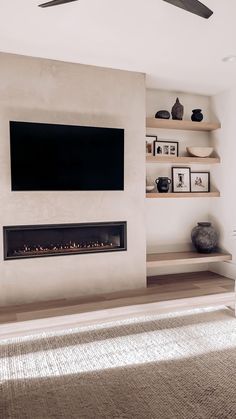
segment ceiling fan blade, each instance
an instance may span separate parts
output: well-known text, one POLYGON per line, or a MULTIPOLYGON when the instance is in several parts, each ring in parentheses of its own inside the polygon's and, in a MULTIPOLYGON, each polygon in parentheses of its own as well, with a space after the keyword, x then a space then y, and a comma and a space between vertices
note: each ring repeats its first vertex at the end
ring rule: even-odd
POLYGON ((45 7, 50 7, 60 5, 71 2, 76 1, 78 0, 53 0, 48 2, 38 5, 40 6, 38 7, 47 8, 45 7))
POLYGON ((214 13, 210 9, 197 0, 162 0, 173 5, 180 8, 197 15, 206 19, 207 19, 214 13))

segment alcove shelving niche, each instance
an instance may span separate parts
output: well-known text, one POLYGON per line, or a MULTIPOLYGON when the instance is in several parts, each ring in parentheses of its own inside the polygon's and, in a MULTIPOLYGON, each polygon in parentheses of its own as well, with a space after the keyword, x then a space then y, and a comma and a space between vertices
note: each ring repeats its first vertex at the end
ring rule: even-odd
MULTIPOLYGON (((190 131, 211 132, 221 128, 221 124, 218 122, 196 122, 185 120, 168 120, 152 118, 146 118, 146 128, 158 129, 190 131)), ((146 156, 146 164, 152 163, 161 164, 182 164, 186 165, 195 164, 205 165, 220 164, 220 157, 218 156, 202 158, 198 157, 186 156, 163 156, 146 156)), ((146 198, 150 199, 181 198, 215 198, 220 197, 220 192, 217 190, 213 190, 209 192, 199 193, 193 192, 195 193, 175 193, 171 192, 162 194, 157 192, 155 193, 152 192, 146 193, 146 198)))
MULTIPOLYGON (((211 263, 230 263, 232 255, 219 249, 209 254, 202 254, 190 249, 185 251, 178 251, 178 246, 176 245, 167 253, 148 252, 146 261, 147 271, 147 289, 151 292, 156 292, 162 304, 161 309, 168 311, 173 311, 198 307, 220 305, 233 306, 235 301, 235 293, 233 281, 223 276, 211 271, 211 263)), ((209 133, 222 127, 219 122, 201 122, 166 120, 147 117, 146 126, 152 136, 159 136, 165 129, 167 134, 162 137, 170 136, 169 130, 177 130, 182 131, 185 146, 191 136, 190 143, 197 146, 198 132, 205 143, 199 142, 200 146, 208 143, 209 133)), ((157 167, 162 176, 166 176, 164 164, 168 171, 170 166, 189 166, 192 170, 192 165, 208 166, 220 164, 220 157, 216 155, 205 158, 194 157, 185 155, 183 146, 181 156, 146 156, 147 170, 154 171, 153 163, 157 167)), ((210 192, 168 193, 148 192, 145 197, 152 199, 185 198, 216 198, 220 196, 220 192, 211 188, 210 192)), ((170 206, 174 210, 172 204, 166 206, 166 217, 161 218, 161 228, 164 228, 164 222, 168 222, 168 216, 170 216, 170 206)), ((152 230, 150 242, 150 248, 154 250, 155 237, 152 230)), ((164 215, 163 206, 157 208, 157 217, 164 215)), ((147 207, 153 216, 155 204, 147 207)), ((176 131, 173 137, 176 141, 180 134, 176 131)), ((176 205, 177 215, 183 206, 176 205)), ((158 239, 158 230, 153 225, 156 232, 156 239, 158 239)), ((159 239, 156 249, 162 244, 159 239)), ((170 242, 173 237, 169 236, 170 242)), ((186 211, 193 206, 190 205, 186 211)), ((169 229, 167 235, 171 233, 169 229)), ((199 211, 201 215, 201 206, 199 211)))

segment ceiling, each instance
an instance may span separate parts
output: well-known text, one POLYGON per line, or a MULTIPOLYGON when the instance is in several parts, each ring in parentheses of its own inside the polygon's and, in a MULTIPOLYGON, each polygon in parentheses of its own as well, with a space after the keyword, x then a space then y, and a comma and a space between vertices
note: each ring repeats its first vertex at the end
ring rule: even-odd
POLYGON ((0 11, 0 51, 80 63, 143 72, 147 74, 147 87, 199 93, 212 95, 236 84, 236 63, 223 63, 222 58, 229 55, 236 55, 236 0, 201 0, 215 13, 210 19, 206 20, 179 9, 161 0, 82 0, 61 6, 43 9, 37 7, 41 0, 1 0, 0 11))

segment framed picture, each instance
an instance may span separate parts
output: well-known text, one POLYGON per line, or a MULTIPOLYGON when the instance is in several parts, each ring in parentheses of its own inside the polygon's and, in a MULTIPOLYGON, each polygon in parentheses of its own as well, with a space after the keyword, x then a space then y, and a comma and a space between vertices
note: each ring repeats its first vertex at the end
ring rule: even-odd
POLYGON ((176 157, 177 157, 179 153, 179 149, 178 151, 179 146, 178 142, 167 140, 162 140, 157 139, 154 143, 154 155, 156 156, 160 156, 164 157, 166 156, 171 157, 169 156, 176 157))
POLYGON ((210 192, 210 172, 191 172, 191 192, 210 192))
POLYGON ((157 136, 147 135, 146 136, 146 155, 153 156, 154 154, 154 143, 157 139, 157 136))
POLYGON ((190 168, 186 167, 172 167, 172 192, 177 193, 187 193, 191 191, 190 180, 190 168))

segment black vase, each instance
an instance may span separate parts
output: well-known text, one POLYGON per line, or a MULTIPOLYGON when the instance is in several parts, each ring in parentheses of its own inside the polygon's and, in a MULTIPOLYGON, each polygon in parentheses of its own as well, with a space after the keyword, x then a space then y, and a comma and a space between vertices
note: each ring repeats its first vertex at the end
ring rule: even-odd
POLYGON ((202 111, 201 109, 195 109, 191 111, 193 112, 193 113, 191 117, 191 120, 195 122, 201 122, 203 120, 203 116, 202 111))
POLYGON ((218 234, 210 222, 199 222, 197 226, 192 229, 191 236, 192 242, 194 246, 199 253, 210 253, 216 249, 218 240, 218 234))
POLYGON ((171 183, 171 180, 167 177, 159 177, 155 180, 157 187, 157 191, 158 189, 159 193, 167 193, 169 191, 169 187, 171 183))

